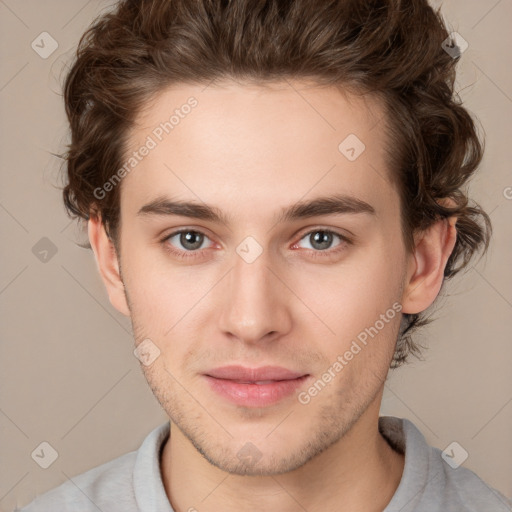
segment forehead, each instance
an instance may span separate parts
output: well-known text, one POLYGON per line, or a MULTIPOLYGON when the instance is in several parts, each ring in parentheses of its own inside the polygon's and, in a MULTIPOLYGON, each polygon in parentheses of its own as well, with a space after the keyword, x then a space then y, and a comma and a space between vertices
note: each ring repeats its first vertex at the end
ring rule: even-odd
POLYGON ((377 99, 367 96, 356 96, 334 87, 320 87, 310 83, 286 81, 269 85, 244 85, 231 82, 206 86, 180 84, 161 93, 152 100, 140 114, 130 134, 126 162, 134 151, 139 153, 137 161, 122 180, 121 209, 134 214, 145 202, 165 194, 218 206, 233 213, 238 208, 252 208, 252 213, 275 206, 276 210, 300 199, 332 193, 348 193, 375 205, 375 210, 396 198, 386 167, 386 136, 383 110, 377 99), (141 151, 144 146, 151 149, 141 151))

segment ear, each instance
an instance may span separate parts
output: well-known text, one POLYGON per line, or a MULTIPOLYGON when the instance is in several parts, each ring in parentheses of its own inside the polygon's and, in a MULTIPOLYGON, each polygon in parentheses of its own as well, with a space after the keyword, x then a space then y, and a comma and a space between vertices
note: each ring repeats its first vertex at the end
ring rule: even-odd
POLYGON ((454 216, 439 220, 426 230, 415 237, 415 253, 409 256, 409 265, 406 283, 402 299, 402 309, 403 313, 413 314, 421 312, 428 308, 435 300, 443 284, 444 272, 447 261, 455 245, 457 236, 456 225, 457 218, 454 216))
POLYGON ((88 234, 90 243, 94 252, 97 265, 99 271, 106 288, 111 304, 120 312, 124 315, 130 317, 130 312, 126 298, 124 286, 120 273, 118 260, 116 250, 114 244, 108 237, 101 221, 100 215, 94 218, 91 216, 88 221, 88 234))

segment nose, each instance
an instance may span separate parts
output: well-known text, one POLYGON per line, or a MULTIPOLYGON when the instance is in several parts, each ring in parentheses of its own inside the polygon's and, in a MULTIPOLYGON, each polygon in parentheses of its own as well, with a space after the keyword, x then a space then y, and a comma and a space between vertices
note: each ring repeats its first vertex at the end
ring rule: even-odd
POLYGON ((223 333, 233 338, 249 344, 260 343, 273 340, 285 334, 290 330, 292 322, 290 310, 292 295, 283 282, 283 277, 279 275, 279 270, 272 267, 268 252, 264 252, 254 261, 249 263, 236 253, 234 255, 234 267, 226 278, 223 289, 222 311, 219 320, 219 327, 223 333))

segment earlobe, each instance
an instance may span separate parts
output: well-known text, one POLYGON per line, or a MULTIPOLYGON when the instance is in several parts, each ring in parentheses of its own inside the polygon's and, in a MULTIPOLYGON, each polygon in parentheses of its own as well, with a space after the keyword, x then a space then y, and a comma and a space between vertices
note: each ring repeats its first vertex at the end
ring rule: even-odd
POLYGON ((439 220, 419 235, 416 241, 414 254, 410 255, 406 286, 403 295, 402 305, 404 313, 414 314, 425 310, 434 302, 443 284, 444 272, 448 259, 454 249, 457 235, 456 224, 457 218, 455 216, 439 220))
POLYGON ((111 240, 109 239, 99 216, 94 218, 91 216, 88 222, 88 234, 90 243, 94 253, 98 269, 107 291, 111 304, 120 312, 124 315, 130 317, 130 312, 126 298, 124 286, 120 273, 119 264, 115 247, 111 240))

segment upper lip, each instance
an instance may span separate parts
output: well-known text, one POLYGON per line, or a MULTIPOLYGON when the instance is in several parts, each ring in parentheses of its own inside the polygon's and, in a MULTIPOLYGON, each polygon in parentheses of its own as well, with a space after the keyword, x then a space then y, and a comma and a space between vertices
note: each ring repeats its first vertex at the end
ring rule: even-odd
POLYGON ((303 376, 307 374, 292 371, 283 367, 273 366, 266 366, 258 368, 251 368, 236 365, 226 366, 213 369, 204 374, 218 379, 235 380, 239 380, 251 382, 274 380, 292 380, 303 376))

